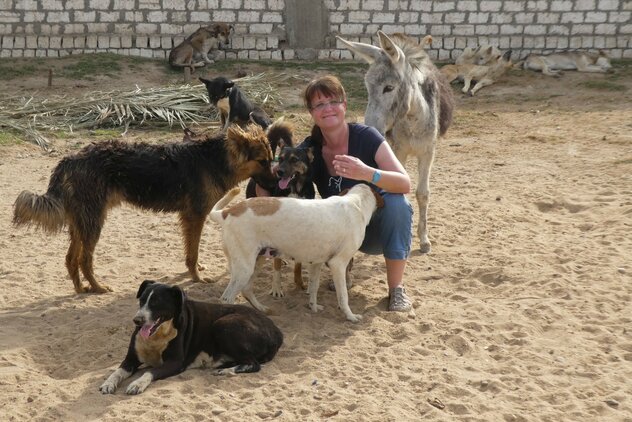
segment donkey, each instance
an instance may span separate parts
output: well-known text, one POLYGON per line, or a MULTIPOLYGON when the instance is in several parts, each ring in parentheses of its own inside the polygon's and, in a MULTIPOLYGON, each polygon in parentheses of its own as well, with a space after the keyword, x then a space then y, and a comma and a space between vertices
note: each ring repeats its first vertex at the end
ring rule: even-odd
POLYGON ((348 41, 337 37, 347 48, 370 64, 365 77, 365 82, 368 92, 368 102, 365 114, 365 123, 374 127, 387 138, 399 160, 404 164, 409 154, 417 157, 418 173, 418 185, 416 191, 416 197, 420 214, 418 226, 418 235, 420 239, 420 249, 422 253, 429 253, 431 248, 427 227, 427 213, 430 190, 429 179, 434 158, 437 138, 445 134, 451 123, 454 105, 452 91, 444 76, 439 72, 423 48, 432 38, 427 35, 420 44, 412 38, 400 33, 394 34, 390 37, 378 30, 379 47, 368 44, 348 41))

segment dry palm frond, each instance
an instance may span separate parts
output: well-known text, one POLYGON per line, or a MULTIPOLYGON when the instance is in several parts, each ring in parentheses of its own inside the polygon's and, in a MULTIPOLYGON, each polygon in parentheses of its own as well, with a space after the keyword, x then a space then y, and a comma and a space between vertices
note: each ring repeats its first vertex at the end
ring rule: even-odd
MULTIPOLYGON (((133 124, 143 125, 150 121, 166 122, 171 126, 177 123, 184 127, 210 119, 217 120, 217 110, 210 104, 204 84, 142 89, 138 87, 132 91, 111 91, 107 92, 95 91, 78 98, 63 96, 47 98, 14 98, 6 100, 0 108, 0 127, 8 127, 25 134, 26 137, 48 150, 48 142, 39 130, 69 130, 109 126, 121 126, 127 128, 133 124)), ((282 103, 271 83, 281 81, 286 75, 280 74, 270 77, 262 73, 234 80, 255 103, 263 105, 277 105, 282 103)))

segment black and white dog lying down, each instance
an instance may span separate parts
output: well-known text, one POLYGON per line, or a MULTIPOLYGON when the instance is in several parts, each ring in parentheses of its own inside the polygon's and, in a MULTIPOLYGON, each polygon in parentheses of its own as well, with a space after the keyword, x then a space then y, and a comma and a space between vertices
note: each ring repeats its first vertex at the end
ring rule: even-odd
POLYGON ((136 326, 125 358, 118 369, 112 373, 99 389, 104 394, 114 393, 120 382, 134 374, 142 364, 153 367, 127 386, 126 394, 140 394, 154 381, 175 375, 187 369, 208 366, 218 375, 260 371, 260 365, 273 359, 283 341, 283 334, 270 318, 261 312, 248 306, 215 304, 189 300, 179 287, 144 280, 137 293, 141 305, 133 320, 136 326))

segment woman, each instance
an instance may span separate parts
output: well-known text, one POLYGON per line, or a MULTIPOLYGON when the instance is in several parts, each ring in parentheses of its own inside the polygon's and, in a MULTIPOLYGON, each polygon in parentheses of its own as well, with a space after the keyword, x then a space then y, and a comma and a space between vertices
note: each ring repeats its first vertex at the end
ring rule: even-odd
MULTIPOLYGON (((383 137, 374 128, 359 124, 348 124, 345 119, 347 104, 344 88, 336 76, 324 76, 310 82, 303 93, 303 100, 314 121, 312 133, 299 147, 314 147, 314 181, 322 198, 336 195, 358 183, 368 183, 374 185, 384 198, 385 206, 377 210, 367 228, 365 238, 360 251, 369 254, 384 254, 387 280, 389 290, 389 311, 409 311, 412 305, 403 287, 403 276, 412 241, 412 208, 405 196, 410 190, 411 185, 409 176, 383 137)), ((266 192, 258 188, 258 195, 265 196, 266 192)))

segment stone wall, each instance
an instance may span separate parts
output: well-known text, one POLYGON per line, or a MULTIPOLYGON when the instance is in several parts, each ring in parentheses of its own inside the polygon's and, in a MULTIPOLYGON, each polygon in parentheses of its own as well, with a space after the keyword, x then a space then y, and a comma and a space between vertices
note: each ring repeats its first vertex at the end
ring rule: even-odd
POLYGON ((632 1, 604 0, 511 1, 489 0, 452 0, 436 1, 414 0, 325 0, 320 3, 329 25, 320 25, 324 30, 320 48, 295 45, 297 40, 311 38, 300 36, 302 31, 314 30, 301 19, 287 19, 289 10, 296 14, 296 4, 285 0, 0 0, 0 57, 58 57, 72 54, 102 52, 157 58, 166 58, 171 48, 200 26, 213 22, 228 22, 234 24, 236 29, 230 48, 217 54, 219 58, 268 59, 276 60, 309 58, 332 59, 351 59, 350 53, 335 39, 335 34, 354 41, 373 42, 378 28, 388 33, 401 32, 420 38, 427 33, 434 37, 430 52, 434 59, 448 60, 457 57, 464 47, 487 43, 519 52, 518 56, 523 57, 528 53, 570 49, 606 49, 613 58, 632 58, 632 1))

